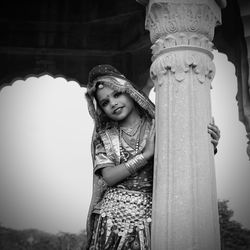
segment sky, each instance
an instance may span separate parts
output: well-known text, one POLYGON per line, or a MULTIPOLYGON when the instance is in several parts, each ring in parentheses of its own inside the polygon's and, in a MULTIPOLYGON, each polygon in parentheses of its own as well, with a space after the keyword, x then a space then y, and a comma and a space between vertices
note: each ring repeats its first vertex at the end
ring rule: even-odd
POLYGON ((237 89, 237 79, 235 75, 235 69, 232 63, 228 62, 226 55, 214 51, 214 60, 216 67, 216 74, 212 84, 213 89, 211 90, 212 102, 212 110, 215 122, 219 127, 221 131, 221 138, 218 147, 218 152, 215 157, 217 185, 217 193, 219 199, 229 199, 229 206, 234 212, 234 219, 238 221, 244 226, 250 229, 250 177, 250 163, 249 158, 246 152, 247 146, 247 140, 245 127, 242 122, 239 121, 238 107, 236 99, 237 89))
MULTIPOLYGON (((10 86, 4 87, 0 92, 0 223, 5 226, 17 229, 34 228, 53 233, 63 232, 78 233, 85 228, 88 207, 90 202, 92 186, 92 165, 90 153, 90 144, 93 127, 93 123, 87 111, 87 105, 84 95, 86 90, 77 83, 72 81, 68 81, 61 77, 56 78, 46 75, 38 78, 33 77, 16 81, 10 86)), ((215 160, 218 200, 229 200, 229 208, 234 211, 234 219, 241 223, 244 227, 250 228, 250 218, 248 209, 250 204, 250 166, 246 150, 247 143, 245 127, 238 119, 237 103, 235 99, 237 88, 234 66, 228 62, 226 56, 215 52, 215 57, 214 61, 217 69, 216 75, 212 83, 213 87, 211 91, 213 116, 221 131, 221 136, 215 160)), ((150 96, 154 98, 153 91, 150 96)))

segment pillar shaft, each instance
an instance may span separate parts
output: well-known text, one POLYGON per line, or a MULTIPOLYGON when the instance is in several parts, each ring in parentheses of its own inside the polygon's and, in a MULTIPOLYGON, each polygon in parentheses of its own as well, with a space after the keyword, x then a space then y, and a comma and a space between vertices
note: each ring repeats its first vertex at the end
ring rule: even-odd
POLYGON ((218 213, 215 174, 213 149, 210 136, 207 131, 207 125, 212 121, 211 114, 210 87, 215 71, 212 52, 212 41, 215 27, 220 21, 220 9, 214 0, 151 0, 147 4, 146 27, 149 31, 152 43, 152 63, 150 71, 151 77, 155 84, 156 92, 156 124, 157 128, 155 162, 153 205, 152 240, 152 250, 162 249, 177 250, 220 250, 220 243, 218 213))

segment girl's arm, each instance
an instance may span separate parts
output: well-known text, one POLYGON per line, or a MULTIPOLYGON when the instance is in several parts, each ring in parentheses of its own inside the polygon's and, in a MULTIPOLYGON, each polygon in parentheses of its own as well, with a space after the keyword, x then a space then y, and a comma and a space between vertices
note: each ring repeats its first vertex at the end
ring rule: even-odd
POLYGON ((125 164, 119 164, 121 165, 106 167, 102 169, 101 168, 101 173, 103 177, 103 178, 108 185, 108 186, 112 186, 116 184, 126 178, 131 175, 131 174, 127 168, 126 169, 125 164))

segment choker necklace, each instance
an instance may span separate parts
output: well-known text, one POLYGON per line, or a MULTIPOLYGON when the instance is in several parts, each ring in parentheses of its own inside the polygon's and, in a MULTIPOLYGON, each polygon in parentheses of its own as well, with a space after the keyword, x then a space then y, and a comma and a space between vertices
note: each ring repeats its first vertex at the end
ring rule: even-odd
POLYGON ((140 118, 139 122, 138 122, 132 127, 127 128, 125 127, 120 127, 120 130, 126 134, 126 135, 130 136, 130 137, 135 135, 141 125, 142 121, 140 118))

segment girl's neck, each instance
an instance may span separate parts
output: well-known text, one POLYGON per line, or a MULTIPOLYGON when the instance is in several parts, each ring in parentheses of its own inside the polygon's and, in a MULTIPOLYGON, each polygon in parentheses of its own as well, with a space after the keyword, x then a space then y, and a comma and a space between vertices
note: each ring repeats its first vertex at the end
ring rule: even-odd
POLYGON ((130 114, 127 118, 120 122, 119 121, 119 126, 122 127, 126 128, 133 127, 133 125, 137 123, 138 121, 139 119, 140 121, 140 116, 137 110, 134 110, 134 112, 130 114))

